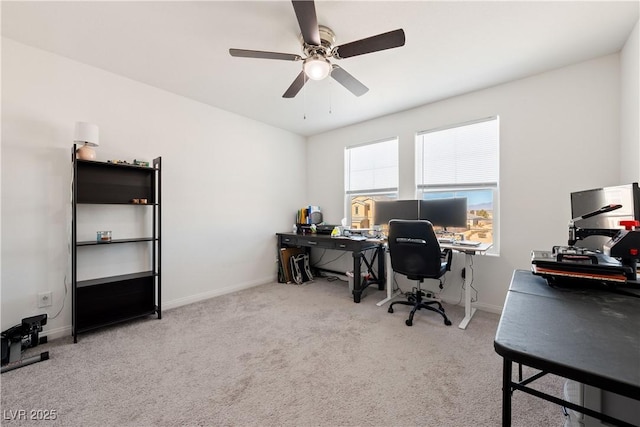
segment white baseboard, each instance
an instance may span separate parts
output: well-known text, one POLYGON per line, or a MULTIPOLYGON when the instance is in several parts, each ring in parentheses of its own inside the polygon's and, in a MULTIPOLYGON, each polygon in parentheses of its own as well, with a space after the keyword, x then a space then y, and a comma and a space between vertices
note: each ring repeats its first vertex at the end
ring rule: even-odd
POLYGON ((202 301, 219 296, 265 284, 274 282, 274 278, 272 277, 240 283, 198 294, 193 295, 162 303, 162 311, 202 301))
POLYGON ((66 325, 68 326, 64 326, 52 329, 47 330, 46 333, 39 334, 47 337, 47 340, 51 340, 60 338, 64 337, 68 337, 72 335, 72 329, 71 325, 66 325))
MULTIPOLYGON (((261 285, 274 282, 274 278, 271 277, 251 281, 234 284, 223 288, 218 289, 169 301, 163 302, 161 307, 162 311, 171 309, 209 299, 215 297, 227 294, 261 285)), ((68 337, 72 335, 72 329, 71 325, 68 325, 47 330, 40 334, 42 336, 46 336, 48 340, 51 340, 64 337, 68 337)))

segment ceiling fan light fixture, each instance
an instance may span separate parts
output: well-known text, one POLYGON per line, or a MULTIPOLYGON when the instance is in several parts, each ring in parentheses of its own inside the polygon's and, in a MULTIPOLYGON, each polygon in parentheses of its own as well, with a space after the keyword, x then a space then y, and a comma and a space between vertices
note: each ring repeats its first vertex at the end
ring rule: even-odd
POLYGON ((322 80, 327 77, 330 73, 332 68, 331 64, 328 59, 316 54, 304 60, 303 69, 308 78, 315 80, 322 80))
POLYGON ((315 80, 322 80, 330 76, 355 96, 362 96, 369 90, 366 86, 342 68, 330 62, 328 58, 338 60, 404 46, 405 42, 405 30, 399 29, 357 40, 339 46, 335 45, 336 38, 334 32, 328 27, 318 24, 314 0, 293 0, 292 4, 300 29, 299 41, 302 46, 302 52, 305 57, 296 54, 231 48, 228 53, 234 57, 254 58, 293 61, 302 61, 302 70, 297 75, 292 83, 282 96, 286 98, 294 98, 310 79, 315 80))

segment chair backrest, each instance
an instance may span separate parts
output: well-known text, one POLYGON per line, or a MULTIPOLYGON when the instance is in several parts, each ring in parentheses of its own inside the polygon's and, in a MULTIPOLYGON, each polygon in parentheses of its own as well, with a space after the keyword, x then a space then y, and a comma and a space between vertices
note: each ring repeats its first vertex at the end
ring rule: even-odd
POLYGON ((404 275, 413 280, 418 280, 422 278, 438 278, 442 276, 445 270, 442 262, 440 246, 431 223, 425 220, 391 220, 389 224, 388 241, 389 251, 393 270, 404 275))

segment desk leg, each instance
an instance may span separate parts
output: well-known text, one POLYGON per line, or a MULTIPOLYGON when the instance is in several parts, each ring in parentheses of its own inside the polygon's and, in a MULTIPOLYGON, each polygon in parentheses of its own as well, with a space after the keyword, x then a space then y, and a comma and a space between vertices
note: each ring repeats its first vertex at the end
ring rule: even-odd
POLYGON ((465 316, 459 325, 459 329, 465 329, 473 316, 476 310, 476 309, 471 306, 471 281, 470 276, 472 279, 471 264, 473 254, 465 253, 465 271, 466 273, 464 281, 465 289, 465 316))
POLYGON ((503 392, 502 407, 502 427, 511 427, 511 397, 512 367, 512 361, 506 358, 503 358, 503 384, 502 388, 503 392))
POLYGON ((393 271, 391 267, 391 263, 389 251, 385 249, 385 257, 384 257, 386 264, 386 283, 387 297, 376 304, 377 306, 381 306, 388 302, 400 294, 399 290, 394 293, 393 290, 393 271))
POLYGON ((362 290, 363 290, 362 286, 361 267, 361 260, 362 256, 363 256, 361 252, 353 252, 353 273, 354 275, 353 280, 354 284, 353 295, 354 303, 360 303, 361 299, 362 290))
POLYGON ((385 257, 386 251, 381 244, 376 250, 377 251, 378 263, 378 288, 379 290, 383 290, 385 286, 386 282, 385 269, 386 271, 386 261, 385 257))

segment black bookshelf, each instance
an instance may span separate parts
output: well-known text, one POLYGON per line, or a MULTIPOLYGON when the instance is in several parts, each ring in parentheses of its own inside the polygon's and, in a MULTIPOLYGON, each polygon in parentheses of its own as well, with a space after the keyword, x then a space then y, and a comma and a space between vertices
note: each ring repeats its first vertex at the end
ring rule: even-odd
POLYGON ((72 331, 74 342, 77 342, 78 334, 127 321, 155 314, 161 320, 161 232, 161 157, 154 159, 151 167, 116 163, 109 163, 77 159, 75 153, 77 148, 74 144, 72 153, 73 169, 72 234, 72 331), (78 206, 83 204, 102 205, 129 205, 131 209, 152 209, 152 236, 114 239, 107 242, 99 241, 77 241, 78 206), (77 280, 78 258, 78 250, 90 251, 94 247, 110 247, 110 250, 117 250, 124 244, 138 244, 151 245, 151 256, 150 265, 147 271, 82 280, 77 280))

